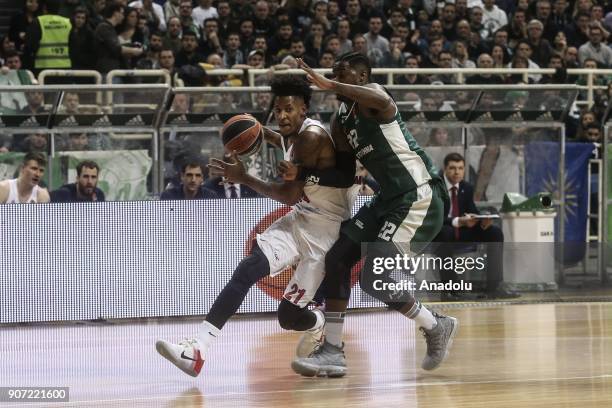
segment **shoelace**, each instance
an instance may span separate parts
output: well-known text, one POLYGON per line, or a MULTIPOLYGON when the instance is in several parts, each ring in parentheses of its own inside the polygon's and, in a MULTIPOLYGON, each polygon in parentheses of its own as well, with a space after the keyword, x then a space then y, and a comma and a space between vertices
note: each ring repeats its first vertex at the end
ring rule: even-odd
POLYGON ((194 339, 190 339, 186 338, 182 340, 178 343, 181 346, 187 347, 188 346, 192 348, 195 348, 194 345, 196 342, 196 340, 194 339))
POLYGON ((426 341, 428 351, 431 349, 432 353, 436 353, 442 350, 442 336, 438 335, 437 336, 433 336, 429 333, 423 328, 420 328, 421 331, 426 341))

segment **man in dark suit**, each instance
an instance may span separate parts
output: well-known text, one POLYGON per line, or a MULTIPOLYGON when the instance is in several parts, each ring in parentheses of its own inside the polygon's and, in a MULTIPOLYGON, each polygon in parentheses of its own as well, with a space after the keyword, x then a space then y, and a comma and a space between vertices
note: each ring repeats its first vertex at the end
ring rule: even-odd
MULTIPOLYGON (((442 259, 453 256, 453 250, 457 247, 451 243, 462 242, 482 242, 487 243, 487 277, 486 298, 511 298, 518 297, 517 293, 507 290, 503 284, 503 252, 502 245, 504 238, 502 230, 496 226, 492 225, 492 219, 478 219, 473 216, 479 214, 473 199, 474 191, 472 186, 463 180, 465 172, 465 160, 459 153, 449 153, 444 160, 444 181, 450 197, 450 206, 445 202, 445 212, 446 216, 443 227, 434 241, 440 243, 436 250, 436 255, 442 259)), ((458 279, 454 271, 442 268, 440 272, 442 282, 458 279)), ((442 294, 442 300, 461 300, 465 297, 455 292, 447 292, 442 294)))
POLYGON ((247 186, 246 185, 224 182, 221 177, 215 177, 205 181, 207 182, 203 185, 207 188, 215 192, 219 198, 254 198, 261 197, 259 194, 247 186))
POLYGON ((166 200, 201 199, 205 199, 222 198, 216 192, 204 185, 205 168, 199 160, 193 159, 184 161, 181 170, 181 185, 167 188, 161 195, 160 200, 166 200))

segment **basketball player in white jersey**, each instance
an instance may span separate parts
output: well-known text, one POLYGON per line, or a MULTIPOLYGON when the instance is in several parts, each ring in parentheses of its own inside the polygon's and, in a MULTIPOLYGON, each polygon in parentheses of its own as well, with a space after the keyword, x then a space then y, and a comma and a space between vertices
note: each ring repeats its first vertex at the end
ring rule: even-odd
POLYGON ((30 152, 25 155, 21 167, 19 177, 15 179, 11 179, 0 181, 0 204, 27 203, 44 203, 50 201, 50 197, 47 189, 40 187, 39 183, 43 176, 47 162, 43 154, 36 152, 30 152))
MULTIPOLYGON (((269 275, 274 277, 288 266, 298 264, 286 289, 278 309, 279 323, 284 329, 320 333, 325 322, 324 313, 319 310, 310 311, 307 307, 323 280, 325 272, 325 255, 338 238, 341 223, 348 219, 358 188, 353 186, 355 175, 355 162, 352 156, 337 156, 331 136, 321 123, 306 117, 311 94, 310 86, 304 78, 283 75, 276 78, 271 85, 275 97, 274 116, 279 126, 280 134, 264 127, 264 135, 267 140, 283 149, 286 161, 318 169, 308 180, 297 179, 280 183, 265 182, 247 174, 243 165, 234 154, 230 163, 214 159, 209 166, 212 176, 222 176, 231 182, 245 184, 261 194, 293 207, 292 211, 272 224, 263 234, 258 235, 251 254, 239 264, 230 280, 216 299, 195 337, 175 344, 159 339, 155 345, 159 353, 187 374, 195 377, 200 373, 208 347, 218 338, 225 323, 238 310, 249 290, 257 281, 269 275)), ((330 376, 343 376, 345 368, 335 367, 333 371, 320 373, 330 376)))

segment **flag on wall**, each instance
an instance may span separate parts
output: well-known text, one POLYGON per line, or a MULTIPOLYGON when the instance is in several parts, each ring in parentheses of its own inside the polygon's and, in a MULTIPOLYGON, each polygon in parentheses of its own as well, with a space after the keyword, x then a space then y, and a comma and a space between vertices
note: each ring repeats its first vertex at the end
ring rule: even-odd
MULTIPOLYGON (((578 262, 584 257, 584 245, 576 245, 586 241, 588 190, 588 162, 596 146, 590 143, 566 143, 564 184, 565 192, 565 217, 564 224, 565 228, 564 239, 564 263, 571 264, 578 262)), ((525 152, 526 192, 529 197, 541 192, 547 192, 552 193, 556 204, 559 204, 559 168, 560 144, 556 142, 533 142, 526 145, 525 152)), ((556 220, 556 229, 558 229, 559 215, 556 220)), ((561 241, 557 235, 555 241, 561 241)))

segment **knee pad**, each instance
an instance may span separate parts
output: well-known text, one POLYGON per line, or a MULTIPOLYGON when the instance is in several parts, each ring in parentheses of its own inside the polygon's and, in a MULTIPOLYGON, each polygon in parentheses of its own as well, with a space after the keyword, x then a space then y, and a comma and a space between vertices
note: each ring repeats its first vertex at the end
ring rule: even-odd
POLYGON ((286 330, 304 330, 312 326, 314 324, 306 325, 308 327, 304 328, 303 320, 305 319, 307 314, 311 313, 308 309, 299 307, 299 306, 293 304, 285 299, 283 299, 279 305, 277 313, 278 315, 278 320, 281 327, 286 330))

